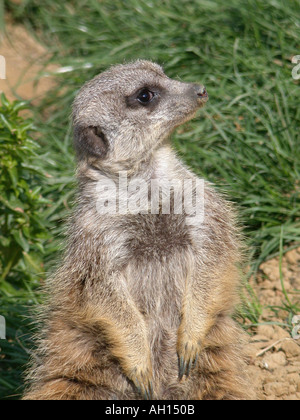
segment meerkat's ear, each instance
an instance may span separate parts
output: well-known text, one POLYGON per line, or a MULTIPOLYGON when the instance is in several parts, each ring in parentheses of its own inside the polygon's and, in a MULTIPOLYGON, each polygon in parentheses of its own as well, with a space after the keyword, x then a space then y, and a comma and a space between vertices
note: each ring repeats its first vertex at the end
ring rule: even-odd
POLYGON ((74 131, 74 146, 79 156, 93 156, 99 158, 103 158, 107 155, 108 149, 108 143, 106 138, 99 127, 93 126, 84 127, 80 126, 75 126, 74 131))

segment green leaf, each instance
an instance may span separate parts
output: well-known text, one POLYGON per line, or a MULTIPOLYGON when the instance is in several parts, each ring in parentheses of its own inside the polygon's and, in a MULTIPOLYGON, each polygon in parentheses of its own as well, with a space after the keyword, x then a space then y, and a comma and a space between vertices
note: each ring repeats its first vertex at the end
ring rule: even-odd
POLYGON ((36 273, 43 273, 42 262, 41 258, 36 254, 32 253, 29 254, 25 252, 23 252, 24 259, 30 269, 31 268, 36 273))
POLYGON ((13 231, 13 236, 16 241, 25 252, 28 252, 30 248, 30 246, 28 242, 24 237, 21 230, 19 230, 14 232, 13 231))
POLYGON ((6 108, 9 108, 10 107, 10 103, 6 97, 3 91, 1 94, 1 101, 2 105, 6 108))

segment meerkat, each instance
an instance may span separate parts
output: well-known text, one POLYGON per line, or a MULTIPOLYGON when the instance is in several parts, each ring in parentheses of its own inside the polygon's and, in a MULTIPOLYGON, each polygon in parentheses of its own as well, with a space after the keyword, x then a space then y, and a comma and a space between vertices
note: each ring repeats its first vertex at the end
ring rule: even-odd
POLYGON ((133 63, 114 66, 85 84, 76 97, 73 107, 74 142, 78 160, 78 200, 69 226, 67 245, 61 264, 49 281, 47 289, 48 301, 43 307, 43 327, 39 335, 38 346, 29 371, 24 399, 30 400, 51 399, 89 400, 106 399, 196 399, 200 400, 253 399, 253 394, 247 375, 244 332, 231 317, 239 300, 240 270, 242 241, 233 206, 218 193, 210 183, 204 181, 201 199, 204 203, 203 219, 197 221, 195 214, 175 212, 171 204, 169 213, 162 212, 160 200, 157 212, 151 212, 149 206, 140 211, 102 212, 97 207, 100 198, 99 185, 106 178, 116 183, 120 173, 125 173, 128 181, 142 179, 147 186, 154 180, 191 180, 193 196, 198 178, 178 158, 168 139, 175 128, 193 118, 209 98, 205 86, 169 79, 160 65, 147 61, 140 60, 133 63))

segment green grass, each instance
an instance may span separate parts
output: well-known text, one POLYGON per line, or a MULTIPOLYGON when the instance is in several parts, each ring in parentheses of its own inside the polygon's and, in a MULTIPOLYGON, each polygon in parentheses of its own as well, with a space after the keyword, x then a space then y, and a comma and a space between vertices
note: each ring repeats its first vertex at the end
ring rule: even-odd
MULTIPOLYGON (((299 81, 293 80, 291 58, 300 54, 300 6, 298 1, 278 0, 267 2, 260 0, 233 0, 227 3, 220 0, 160 0, 115 0, 43 1, 43 7, 38 0, 25 0, 19 5, 5 0, 6 8, 14 18, 26 25, 34 36, 47 47, 51 54, 50 62, 58 65, 61 71, 56 73, 57 85, 34 111, 39 134, 44 171, 51 175, 43 187, 43 195, 51 201, 46 218, 52 238, 45 245, 44 263, 47 271, 58 252, 64 218, 72 204, 74 185, 74 159, 71 144, 72 134, 69 119, 72 101, 78 89, 84 82, 111 65, 140 58, 150 59, 163 65, 168 75, 186 81, 203 82, 207 87, 211 99, 197 119, 178 129, 173 137, 175 146, 181 156, 194 171, 212 181, 238 205, 248 241, 254 273, 261 262, 275 255, 282 255, 285 249, 300 244, 300 134, 299 81)), ((21 382, 12 365, 0 377, 0 396, 12 395, 21 382)), ((245 293, 245 303, 242 316, 254 325, 257 321, 262 308, 249 288, 245 293)), ((18 296, 5 299, 7 314, 11 313, 11 336, 16 337, 19 323, 13 316, 15 303, 20 302, 23 309, 22 293, 27 296, 28 291, 21 287, 18 296)), ((289 305, 288 294, 283 304, 289 314, 300 313, 299 306, 289 305)), ((16 345, 25 361, 27 351, 16 345)), ((35 288, 28 284, 29 292, 35 297, 35 288)), ((23 334, 27 338, 27 328, 25 324, 23 334)))

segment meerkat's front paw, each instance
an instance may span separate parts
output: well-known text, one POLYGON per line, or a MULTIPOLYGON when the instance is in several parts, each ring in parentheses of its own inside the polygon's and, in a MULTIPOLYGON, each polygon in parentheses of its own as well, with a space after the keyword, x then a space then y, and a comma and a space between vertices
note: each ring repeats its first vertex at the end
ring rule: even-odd
POLYGON ((139 352, 133 353, 127 355, 126 359, 123 360, 123 368, 125 373, 129 380, 131 380, 139 393, 144 399, 153 399, 153 382, 154 384, 153 376, 153 372, 150 351, 147 347, 141 347, 139 352))
POLYGON ((186 334, 178 334, 177 350, 179 367, 179 380, 181 380, 185 374, 188 377, 192 368, 196 365, 199 355, 201 351, 201 343, 199 339, 198 341, 188 338, 186 334))
POLYGON ((145 371, 138 368, 136 368, 131 374, 131 379, 141 396, 145 399, 149 400, 153 399, 153 381, 152 374, 153 373, 148 370, 145 371))
POLYGON ((129 378, 134 384, 138 391, 144 399, 151 400, 153 397, 153 382, 152 369, 150 364, 149 366, 145 368, 145 367, 138 366, 132 370, 128 376, 129 378))

